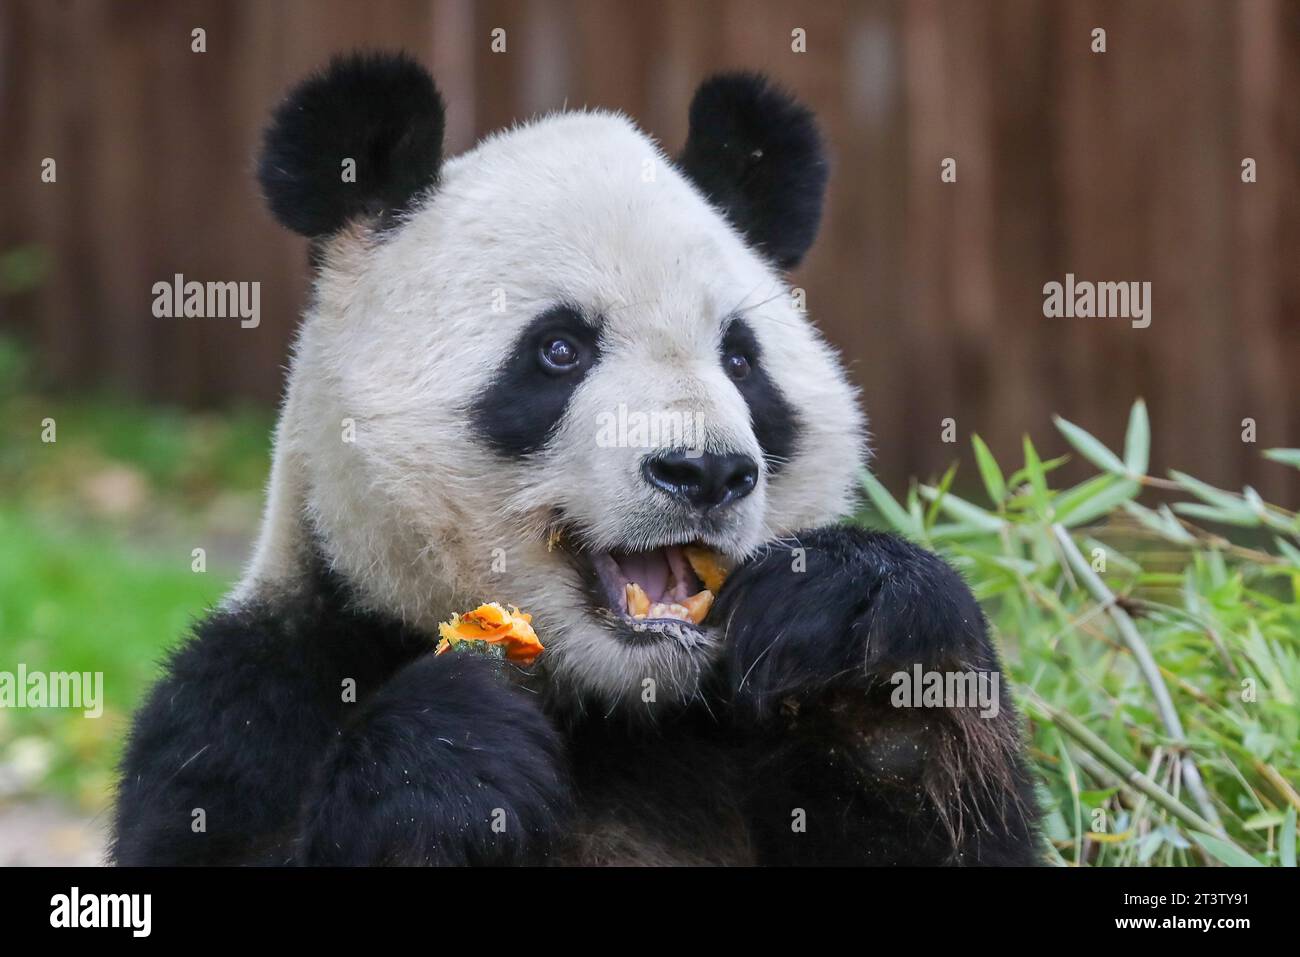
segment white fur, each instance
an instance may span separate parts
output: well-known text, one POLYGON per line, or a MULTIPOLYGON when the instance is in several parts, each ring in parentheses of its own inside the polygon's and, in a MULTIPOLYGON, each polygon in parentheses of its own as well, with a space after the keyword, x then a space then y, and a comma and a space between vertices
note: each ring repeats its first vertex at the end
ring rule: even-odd
POLYGON ((709 447, 761 457, 744 401, 722 370, 718 350, 723 318, 743 314, 760 342, 765 367, 801 420, 797 454, 774 478, 766 475, 710 537, 711 544, 737 557, 792 531, 840 519, 851 505, 863 448, 863 420, 837 358, 809 322, 792 307, 783 281, 670 164, 656 144, 619 115, 565 112, 496 135, 445 165, 438 188, 396 229, 377 237, 360 224, 328 242, 311 309, 300 332, 279 427, 265 521, 256 553, 234 598, 249 598, 295 575, 302 554, 303 514, 320 530, 328 556, 371 605, 432 633, 438 621, 487 599, 515 604, 532 613, 547 653, 542 660, 554 686, 604 706, 639 698, 644 678, 655 679, 658 699, 688 697, 713 648, 668 641, 646 646, 624 645, 582 609, 577 578, 562 556, 547 551, 545 533, 554 510, 561 510, 595 546, 652 545, 695 538, 688 527, 670 524, 662 495, 648 487, 638 471, 645 448, 604 448, 596 443, 598 414, 619 407, 703 416, 709 447), (603 318, 602 359, 577 389, 554 440, 530 462, 507 461, 487 450, 471 432, 469 410, 530 320, 556 302, 574 303, 603 318), (343 442, 344 419, 355 421, 356 442, 343 442))

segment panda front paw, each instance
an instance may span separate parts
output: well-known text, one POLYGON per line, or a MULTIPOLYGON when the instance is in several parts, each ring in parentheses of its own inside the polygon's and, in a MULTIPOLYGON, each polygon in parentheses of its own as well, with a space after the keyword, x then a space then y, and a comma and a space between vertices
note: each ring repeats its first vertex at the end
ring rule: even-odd
POLYGON ((926 669, 996 669, 996 656, 986 636, 982 611, 961 577, 939 557, 896 536, 850 527, 834 526, 812 530, 771 546, 735 571, 725 583, 710 618, 723 630, 725 679, 734 703, 759 715, 769 714, 781 703, 828 689, 849 686, 918 665, 926 669))
POLYGON ((298 858, 304 864, 361 865, 454 865, 531 863, 543 860, 558 834, 568 800, 561 739, 536 702, 505 680, 496 661, 468 654, 422 657, 397 673, 342 735, 319 771, 317 785, 305 808, 298 858))

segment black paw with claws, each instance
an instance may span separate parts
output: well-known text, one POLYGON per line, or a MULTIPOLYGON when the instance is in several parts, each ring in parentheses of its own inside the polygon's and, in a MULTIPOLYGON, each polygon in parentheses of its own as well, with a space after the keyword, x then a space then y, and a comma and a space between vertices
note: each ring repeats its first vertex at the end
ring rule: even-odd
POLYGON ((782 700, 802 698, 828 688, 854 685, 919 665, 926 669, 997 669, 997 660, 985 634, 982 612, 962 578, 939 557, 896 536, 848 527, 827 527, 800 534, 797 538, 773 545, 734 572, 722 590, 710 620, 725 632, 726 680, 736 703, 760 715, 770 713, 782 700))

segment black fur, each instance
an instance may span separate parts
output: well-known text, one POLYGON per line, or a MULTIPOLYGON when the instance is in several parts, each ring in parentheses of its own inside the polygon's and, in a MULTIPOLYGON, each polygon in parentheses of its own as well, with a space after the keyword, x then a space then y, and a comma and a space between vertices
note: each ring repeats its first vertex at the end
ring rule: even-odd
POLYGON ((772 863, 969 864, 1030 864, 1038 862, 1037 812, 1031 778, 1023 762, 1018 721, 1009 694, 1000 686, 999 714, 983 718, 975 708, 902 708, 892 705, 889 675, 920 665, 924 671, 1001 672, 979 606, 958 575, 938 557, 895 536, 846 527, 817 529, 770 549, 736 571, 725 584, 709 620, 726 629, 724 680, 740 722, 753 724, 751 788, 745 799, 758 860, 772 863), (795 808, 806 813, 807 831, 801 834, 791 828, 795 808))
POLYGON ((690 108, 688 139, 677 164, 755 247, 783 269, 794 268, 803 258, 817 234, 829 169, 820 134, 810 111, 756 73, 727 73, 706 80, 696 92, 690 108))
POLYGON ((894 709, 881 676, 915 661, 928 669, 998 667, 976 605, 958 577, 937 558, 896 538, 831 527, 799 536, 808 571, 791 571, 789 549, 774 547, 731 575, 709 620, 724 628, 725 656, 699 704, 646 725, 603 714, 567 715, 562 730, 543 714, 538 698, 506 681, 498 663, 456 655, 432 657, 430 640, 356 608, 344 586, 318 562, 313 576, 275 603, 215 614, 170 661, 167 674, 138 713, 123 762, 111 854, 121 864, 275 863, 390 864, 576 863, 1029 864, 1038 861, 1037 815, 1010 699, 1004 692, 1000 716, 986 721, 963 709, 894 709), (343 679, 357 680, 357 704, 343 703, 343 679), (206 831, 192 830, 196 808, 206 813, 206 831))
POLYGON ((734 640, 732 667, 738 694, 759 713, 770 713, 777 698, 809 686, 858 679, 858 672, 892 673, 917 663, 940 670, 968 668, 987 671, 999 667, 977 602, 954 570, 937 556, 894 536, 845 527, 815 530, 770 548, 740 569, 727 582, 711 620, 731 621, 729 634, 734 640), (772 645, 769 638, 785 632, 783 640, 772 645), (798 628, 783 627, 792 620, 800 623, 798 628))
POLYGON ((766 460, 769 474, 774 476, 795 453, 800 428, 796 412, 767 373, 760 348, 751 328, 743 319, 733 318, 727 326, 721 345, 722 356, 737 353, 746 357, 750 367, 749 375, 735 383, 745 400, 749 409, 752 426, 766 460))
POLYGON ((370 863, 424 865, 509 864, 542 862, 557 834, 556 821, 567 802, 560 738, 530 696, 503 683, 499 662, 459 653, 436 657, 426 654, 397 672, 339 739, 323 762, 307 803, 299 860, 308 864, 370 863))
POLYGON ((389 224, 421 194, 436 183, 442 158, 445 109, 432 78, 418 63, 400 54, 358 54, 334 59, 324 71, 307 79, 292 91, 276 111, 265 135, 257 174, 271 210, 284 226, 309 238, 331 235, 353 219, 373 219, 381 226, 389 224), (356 161, 356 182, 344 182, 342 163, 346 157, 356 161))
POLYGON ((520 457, 541 449, 561 419, 575 388, 599 358, 598 329, 584 319, 576 307, 561 305, 548 310, 532 322, 518 338, 513 349, 474 404, 472 418, 477 433, 491 448, 508 457, 520 457), (544 368, 539 358, 540 350, 549 337, 561 334, 578 347, 581 359, 574 371, 558 375, 544 368))
POLYGON ((699 705, 679 714, 664 715, 652 725, 626 720, 625 716, 589 717, 566 727, 575 799, 575 812, 559 860, 587 865, 653 864, 722 865, 754 863, 749 831, 739 797, 747 767, 745 751, 716 702, 710 709, 699 705))
POLYGON ((565 804, 564 784, 556 771, 559 743, 532 697, 506 683, 495 662, 431 656, 431 640, 355 607, 345 587, 317 562, 310 577, 276 601, 213 614, 170 659, 162 679, 137 713, 123 759, 111 855, 118 864, 463 863, 528 860, 546 853, 549 823, 565 804), (505 833, 492 830, 491 811, 505 811, 505 833), (355 703, 344 702, 345 680, 355 681, 355 703), (203 810, 204 830, 195 830, 195 810, 203 810))

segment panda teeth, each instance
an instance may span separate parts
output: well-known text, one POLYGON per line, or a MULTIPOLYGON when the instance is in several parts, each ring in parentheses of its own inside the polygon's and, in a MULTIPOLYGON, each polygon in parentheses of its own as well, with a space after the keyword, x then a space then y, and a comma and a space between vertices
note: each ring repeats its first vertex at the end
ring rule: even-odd
POLYGON ((648 617, 659 618, 671 618, 685 621, 689 620, 689 612, 686 607, 675 602, 655 602, 650 607, 648 617))
POLYGON ((707 616, 714 600, 714 594, 708 589, 704 589, 694 595, 685 599, 683 604, 687 611, 688 619, 695 624, 700 624, 707 616))
POLYGON ((624 587, 628 613, 634 618, 640 619, 645 618, 650 610, 651 604, 648 596, 642 587, 634 582, 630 582, 624 587))
POLYGON ((713 601, 713 594, 706 589, 680 601, 663 601, 651 602, 646 592, 638 583, 628 582, 624 588, 628 614, 636 620, 653 619, 674 619, 695 624, 701 623, 707 615, 713 601))

